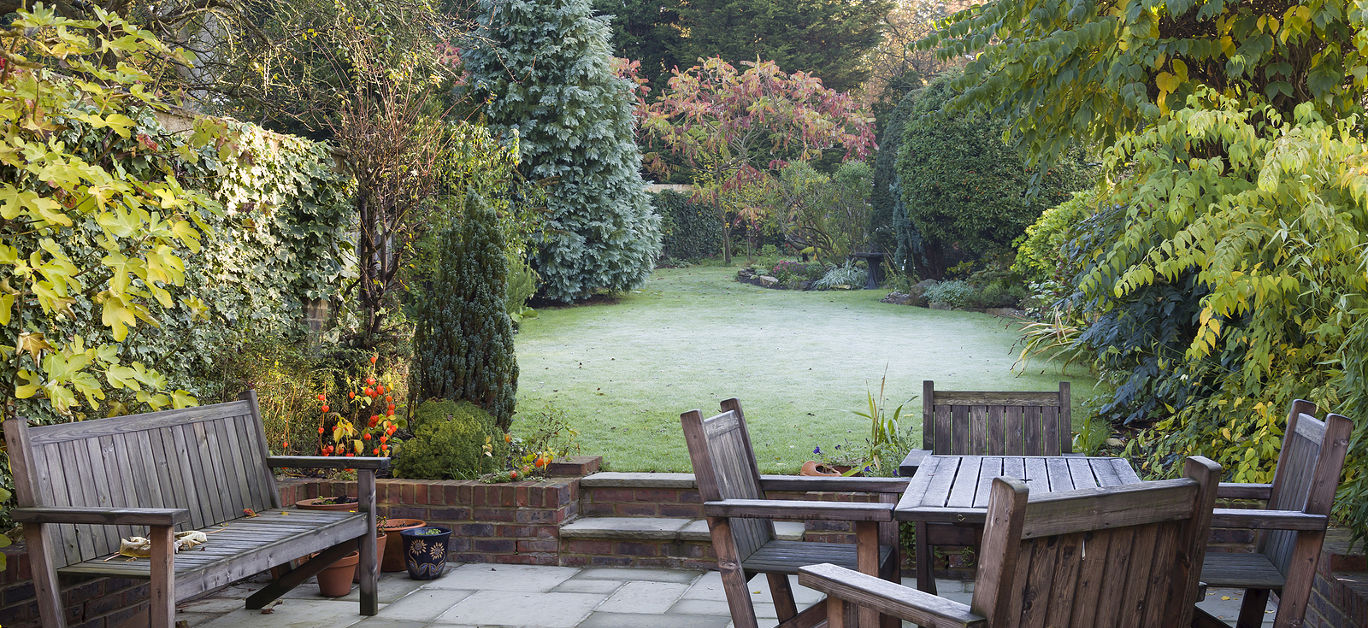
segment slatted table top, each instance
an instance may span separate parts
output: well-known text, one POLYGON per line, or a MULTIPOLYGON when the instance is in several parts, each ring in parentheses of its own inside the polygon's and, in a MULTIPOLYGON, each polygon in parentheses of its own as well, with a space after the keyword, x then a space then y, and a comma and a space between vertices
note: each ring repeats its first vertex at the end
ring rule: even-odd
POLYGON ((894 517, 900 520, 953 523, 984 523, 992 479, 1001 476, 1016 477, 1025 481, 1032 494, 1138 483, 1140 479, 1127 462, 1121 458, 1069 456, 1000 456, 932 455, 925 458, 895 508, 894 517))

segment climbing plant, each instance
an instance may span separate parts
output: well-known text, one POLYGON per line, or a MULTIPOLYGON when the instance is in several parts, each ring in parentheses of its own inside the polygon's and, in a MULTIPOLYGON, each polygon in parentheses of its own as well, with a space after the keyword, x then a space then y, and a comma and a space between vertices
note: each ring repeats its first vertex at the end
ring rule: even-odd
POLYGON ((215 145, 226 152, 231 144, 221 123, 197 119, 181 144, 164 146, 140 131, 137 119, 168 107, 154 95, 155 76, 144 70, 155 60, 189 63, 188 55, 172 50, 116 15, 97 10, 95 20, 76 22, 41 6, 19 12, 4 33, 3 67, 0 71, 0 272, 0 397, 6 415, 69 420, 88 412, 192 405, 196 399, 136 356, 130 356, 125 343, 136 330, 157 327, 163 312, 180 307, 197 310, 196 297, 179 293, 186 280, 186 261, 201 251, 206 222, 222 211, 208 195, 183 187, 178 162, 199 160, 197 148, 215 145), (130 175, 111 146, 126 139, 133 161, 149 166, 147 176, 130 175), (96 62, 120 59, 118 72, 96 62))

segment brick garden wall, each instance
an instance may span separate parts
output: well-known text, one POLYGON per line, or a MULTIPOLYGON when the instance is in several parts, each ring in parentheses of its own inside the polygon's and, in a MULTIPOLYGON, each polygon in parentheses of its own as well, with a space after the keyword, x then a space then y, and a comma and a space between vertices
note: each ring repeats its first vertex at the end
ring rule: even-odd
MULTIPOLYGON (((714 563, 707 539, 661 542, 560 538, 560 525, 581 516, 702 518, 700 498, 690 486, 582 488, 578 477, 554 477, 546 480, 489 485, 468 481, 377 480, 380 515, 418 519, 453 528, 449 558, 454 561, 558 565, 662 566, 708 568, 714 563)), ((1347 534, 1333 531, 1323 554, 1306 624, 1317 627, 1368 626, 1368 562, 1347 552, 1347 534)), ((145 582, 110 578, 62 579, 69 625, 85 628, 120 627, 146 607, 147 587, 145 582)), ((0 575, 0 627, 9 628, 36 626, 38 622, 27 558, 19 546, 4 549, 9 565, 0 575)), ((355 483, 302 479, 281 479, 280 488, 284 504, 318 496, 355 495, 355 483)), ((849 527, 809 521, 805 539, 852 543, 849 527)), ((828 500, 863 500, 862 496, 825 493, 781 495, 777 497, 828 500)), ((1230 550, 1247 545, 1247 538, 1216 531, 1212 540, 1230 550)), ((941 568, 966 573, 966 564, 957 564, 954 551, 941 568)), ((593 472, 587 465, 569 471, 593 472)))

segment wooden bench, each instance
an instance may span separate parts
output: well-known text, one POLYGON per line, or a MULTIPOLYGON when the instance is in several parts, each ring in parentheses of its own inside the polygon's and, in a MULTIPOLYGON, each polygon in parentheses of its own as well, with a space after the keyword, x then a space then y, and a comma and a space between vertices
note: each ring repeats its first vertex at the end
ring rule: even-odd
POLYGON ((24 419, 5 420, 4 428, 19 506, 11 511, 14 520, 22 522, 43 626, 65 626, 58 575, 80 575, 151 579, 149 625, 160 628, 173 626, 176 601, 186 599, 281 565, 284 572, 245 601, 248 609, 262 608, 333 562, 359 548, 361 556, 360 613, 367 616, 377 613, 375 470, 388 468, 389 458, 270 457, 254 390, 237 401, 200 407, 45 426, 28 426, 24 419), (358 512, 310 511, 282 508, 272 468, 355 468, 358 475, 358 512), (143 536, 151 539, 151 559, 131 559, 115 555, 122 537, 143 536), (173 550, 176 530, 201 530, 209 533, 207 545, 177 553, 173 550), (298 567, 289 568, 291 560, 318 553, 298 567), (245 508, 257 512, 257 517, 245 517, 245 508))

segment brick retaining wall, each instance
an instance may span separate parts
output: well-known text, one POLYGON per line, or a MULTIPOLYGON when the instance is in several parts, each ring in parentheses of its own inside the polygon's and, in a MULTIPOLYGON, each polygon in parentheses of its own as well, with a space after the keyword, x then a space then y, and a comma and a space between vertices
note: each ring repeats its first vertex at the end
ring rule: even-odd
MULTIPOLYGON (((555 477, 543 480, 490 485, 472 481, 425 481, 386 479, 376 481, 380 515, 424 519, 430 523, 453 528, 450 560, 461 562, 484 562, 550 565, 606 565, 710 568, 713 563, 710 544, 696 534, 689 539, 657 542, 560 538, 561 525, 580 516, 642 516, 701 519, 701 502, 688 477, 675 477, 674 485, 582 487, 579 477, 555 477)), ((1319 627, 1368 626, 1368 560, 1348 552, 1347 533, 1334 530, 1326 543, 1305 625, 1319 627)), ((97 628, 121 626, 146 607, 146 582, 114 578, 62 579, 70 626, 97 628)), ((0 624, 6 628, 37 626, 37 615, 27 558, 21 546, 4 549, 9 565, 0 575, 0 624)), ((355 494, 355 483, 315 479, 283 478, 279 486, 284 504, 311 497, 355 494)), ((849 526, 807 522, 805 539, 835 542, 852 542, 849 526)), ((865 497, 847 494, 817 493, 779 495, 775 497, 817 500, 857 500, 865 497)), ((1217 531, 1212 540, 1228 549, 1239 549, 1248 539, 1217 531)), ((961 555, 951 551, 944 566, 963 575, 969 568, 961 555)), ((568 465, 566 471, 592 474, 594 464, 568 465)))

